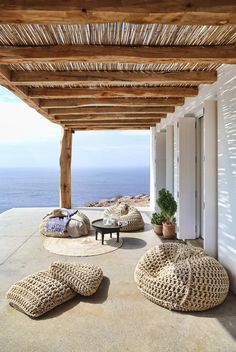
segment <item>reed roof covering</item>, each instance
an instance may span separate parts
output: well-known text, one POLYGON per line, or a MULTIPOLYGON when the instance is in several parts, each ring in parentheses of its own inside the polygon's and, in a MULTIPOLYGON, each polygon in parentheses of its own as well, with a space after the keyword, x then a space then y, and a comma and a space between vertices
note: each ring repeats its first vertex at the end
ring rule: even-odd
POLYGON ((212 83, 217 79, 216 70, 223 63, 236 63, 236 25, 189 25, 167 24, 138 24, 113 22, 115 23, 74 24, 0 24, 0 83, 10 89, 47 118, 69 129, 148 128, 155 125, 161 118, 166 117, 166 112, 158 113, 160 107, 176 106, 184 102, 184 97, 197 95, 198 84, 212 83), (119 108, 129 106, 135 108, 131 117, 119 108), (98 106, 99 113, 86 111, 85 107, 98 106), (102 111, 103 106, 114 106, 113 112, 102 111), (156 107, 157 114, 148 112, 148 106, 156 107), (143 117, 139 117, 136 109, 139 105, 143 117), (51 111, 56 108, 57 114, 51 111), (67 113, 63 113, 66 107, 67 113))
POLYGON ((236 38, 235 25, 218 26, 196 25, 185 25, 141 24, 119 23, 107 23, 105 24, 69 25, 0 25, 0 39, 1 45, 20 46, 26 46, 69 45, 105 45, 152 46, 205 45, 218 45, 235 44, 236 38))

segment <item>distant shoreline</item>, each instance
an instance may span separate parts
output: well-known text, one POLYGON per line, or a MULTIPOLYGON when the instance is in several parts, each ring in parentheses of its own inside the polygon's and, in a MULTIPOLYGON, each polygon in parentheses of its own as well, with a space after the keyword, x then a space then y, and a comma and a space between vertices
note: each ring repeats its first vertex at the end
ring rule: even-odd
POLYGON ((82 206, 87 207, 106 207, 111 206, 117 203, 125 203, 131 206, 142 207, 149 207, 150 203, 150 196, 146 194, 139 194, 132 196, 128 195, 128 196, 117 195, 110 199, 102 199, 98 201, 95 201, 87 202, 82 206))
MULTIPOLYGON (((134 195, 149 194, 150 186, 150 179, 149 170, 141 168, 139 169, 122 169, 110 170, 101 169, 87 170, 83 169, 72 172, 72 204, 82 207, 86 203, 98 203, 99 200, 108 200, 106 207, 113 204, 109 200, 116 195, 134 195)), ((0 213, 12 208, 33 207, 51 207, 59 204, 59 174, 57 170, 39 169, 12 169, 4 170, 0 168, 0 213)), ((134 203, 138 203, 142 205, 141 200, 134 203)), ((145 202, 143 206, 148 206, 145 202)))

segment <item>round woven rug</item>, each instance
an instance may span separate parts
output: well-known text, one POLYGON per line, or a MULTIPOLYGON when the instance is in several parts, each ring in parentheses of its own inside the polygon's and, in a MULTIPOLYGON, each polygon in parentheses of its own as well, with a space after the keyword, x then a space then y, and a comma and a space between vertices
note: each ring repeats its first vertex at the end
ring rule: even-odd
POLYGON ((116 250, 122 246, 123 242, 122 238, 120 238, 118 244, 116 241, 116 236, 110 240, 109 235, 105 235, 104 244, 101 243, 101 239, 95 240, 95 235, 93 234, 88 236, 77 238, 60 238, 46 237, 43 243, 45 249, 53 253, 66 256, 78 256, 82 257, 100 255, 108 253, 116 250))

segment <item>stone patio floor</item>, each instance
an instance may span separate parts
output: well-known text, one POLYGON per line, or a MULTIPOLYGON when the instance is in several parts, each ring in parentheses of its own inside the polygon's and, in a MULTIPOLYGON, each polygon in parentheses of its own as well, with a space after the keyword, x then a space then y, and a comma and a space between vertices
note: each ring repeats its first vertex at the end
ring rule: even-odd
MULTIPOLYGON (((150 214, 143 212, 146 225, 144 231, 129 234, 125 233, 121 235, 124 241, 123 246, 116 251, 103 255, 83 258, 58 256, 46 251, 42 244, 42 237, 37 230, 42 217, 48 212, 49 208, 24 208, 22 209, 12 209, 0 215, 0 352, 7 352, 47 352, 105 352, 109 351, 150 352, 203 352, 207 351, 222 352, 236 352, 236 297, 230 293, 222 305, 209 311, 194 313, 181 313, 167 310, 152 303, 140 294, 133 279, 134 269, 139 259, 145 251, 153 246, 158 245, 161 241, 154 233, 150 224, 150 214), (46 269, 53 260, 89 262, 102 267, 105 277, 97 293, 91 297, 77 297, 37 319, 32 319, 10 307, 5 297, 6 292, 13 283, 34 272, 46 269)), ((93 220, 103 215, 101 210, 87 209, 83 211, 93 220)))

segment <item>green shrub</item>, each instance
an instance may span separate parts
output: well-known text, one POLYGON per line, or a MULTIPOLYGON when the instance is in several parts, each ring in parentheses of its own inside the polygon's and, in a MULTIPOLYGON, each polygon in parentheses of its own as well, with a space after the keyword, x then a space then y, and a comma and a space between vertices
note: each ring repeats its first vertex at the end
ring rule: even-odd
POLYGON ((177 203, 174 198, 172 194, 167 190, 164 188, 159 191, 159 198, 157 199, 157 203, 162 213, 166 220, 166 223, 172 224, 176 222, 175 221, 174 216, 177 210, 177 203))
POLYGON ((166 220, 163 214, 161 213, 156 213, 156 212, 152 214, 152 216, 151 223, 157 225, 162 225, 162 223, 166 221, 166 220))

